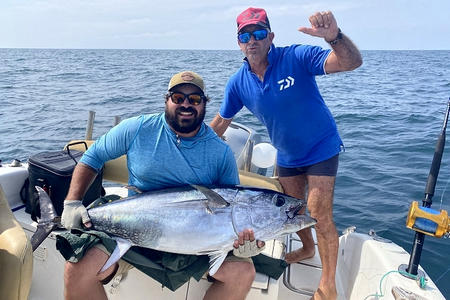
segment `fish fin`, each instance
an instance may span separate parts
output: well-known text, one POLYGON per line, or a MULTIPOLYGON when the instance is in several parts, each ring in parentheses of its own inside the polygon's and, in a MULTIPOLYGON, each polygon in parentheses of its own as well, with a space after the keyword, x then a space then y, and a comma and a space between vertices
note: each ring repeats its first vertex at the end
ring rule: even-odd
POLYGON ((39 186, 35 186, 35 190, 36 189, 38 193, 41 216, 40 220, 38 221, 46 222, 50 222, 54 221, 57 214, 55 210, 52 202, 48 194, 39 186))
POLYGON ((56 216, 57 215, 51 200, 47 193, 39 186, 35 186, 39 196, 39 200, 41 216, 38 221, 37 230, 33 234, 30 240, 32 245, 32 251, 35 251, 39 246, 54 229, 58 227, 58 222, 56 216))
POLYGON ((129 250, 132 245, 129 241, 121 238, 115 238, 115 239, 117 243, 116 247, 113 252, 110 256, 108 260, 107 260, 102 268, 99 273, 102 273, 114 264, 119 261, 122 256, 129 250))
POLYGON ((217 250, 208 254, 210 259, 209 261, 210 261, 209 275, 212 276, 217 272, 220 267, 227 256, 228 254, 228 250, 217 250))
POLYGON ((131 190, 133 191, 137 194, 142 194, 143 192, 143 191, 139 189, 135 186, 129 185, 125 185, 124 187, 129 190, 131 190))
POLYGON ((208 212, 212 212, 212 208, 218 208, 227 207, 231 204, 228 202, 221 196, 216 192, 206 187, 198 185, 190 185, 194 188, 203 194, 207 199, 207 210, 208 212))
POLYGON ((205 202, 205 207, 208 214, 213 214, 213 212, 209 206, 207 202, 205 202))
POLYGON ((57 223, 53 223, 43 224, 39 223, 37 227, 37 230, 33 234, 30 240, 32 247, 32 251, 34 252, 39 246, 56 227, 57 229, 57 223))

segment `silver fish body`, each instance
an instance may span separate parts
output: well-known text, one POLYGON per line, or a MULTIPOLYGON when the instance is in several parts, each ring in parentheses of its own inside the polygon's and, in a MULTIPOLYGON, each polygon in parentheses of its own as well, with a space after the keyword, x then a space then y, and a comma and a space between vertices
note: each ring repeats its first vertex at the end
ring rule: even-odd
POLYGON ((89 209, 88 212, 95 229, 129 241, 133 245, 169 252, 188 254, 209 254, 216 251, 230 251, 238 233, 247 228, 254 230, 256 239, 266 241, 314 225, 315 220, 306 215, 291 214, 293 210, 298 211, 305 206, 305 201, 290 197, 284 194, 264 189, 236 187, 215 187, 208 189, 199 190, 189 186, 147 192, 122 199, 100 206, 89 209))

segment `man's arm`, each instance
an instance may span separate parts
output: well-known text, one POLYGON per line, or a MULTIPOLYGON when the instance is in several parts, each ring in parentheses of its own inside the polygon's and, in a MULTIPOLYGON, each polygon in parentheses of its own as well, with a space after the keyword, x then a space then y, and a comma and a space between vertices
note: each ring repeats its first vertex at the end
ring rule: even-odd
POLYGON ((97 174, 96 172, 88 166, 82 163, 78 163, 73 173, 68 193, 64 202, 64 207, 61 218, 61 222, 64 227, 69 230, 73 228, 81 228, 81 222, 87 227, 91 227, 90 219, 86 209, 82 203, 81 200, 94 180, 97 174))
POLYGON ((325 63, 325 70, 327 74, 339 72, 344 71, 350 71, 355 69, 362 65, 362 58, 360 52, 354 44, 348 37, 341 33, 341 38, 336 40, 335 39, 336 43, 330 46, 334 49, 333 50, 328 57, 325 63))
POLYGON ((225 119, 220 116, 220 114, 217 114, 212 121, 211 120, 210 126, 216 133, 220 138, 224 133, 232 121, 232 119, 225 119))
POLYGON ((345 34, 341 33, 333 14, 329 11, 325 12, 317 12, 309 18, 311 24, 311 28, 301 27, 297 30, 310 35, 324 38, 326 42, 330 44, 333 50, 330 54, 325 63, 325 72, 328 74, 337 72, 354 70, 362 64, 362 58, 360 52, 356 46, 345 34))
POLYGON ((94 180, 97 174, 92 168, 82 163, 78 163, 74 170, 68 193, 65 200, 81 200, 94 180))

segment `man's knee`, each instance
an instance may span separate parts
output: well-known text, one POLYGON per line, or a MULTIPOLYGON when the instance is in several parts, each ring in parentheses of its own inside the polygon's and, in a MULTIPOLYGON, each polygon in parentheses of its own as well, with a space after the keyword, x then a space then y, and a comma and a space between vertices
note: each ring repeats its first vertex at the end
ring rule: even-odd
POLYGON ((85 255, 81 260, 76 263, 66 262, 64 272, 64 278, 67 283, 71 282, 90 281, 96 280, 100 281, 101 280, 112 272, 113 267, 111 267, 103 273, 99 274, 98 273, 101 268, 106 261, 108 257, 105 253, 98 249, 92 247, 85 255))
POLYGON ((242 266, 240 267, 242 268, 240 273, 248 274, 247 275, 247 276, 251 281, 252 283, 255 278, 256 274, 256 272, 255 268, 253 264, 254 263, 241 263, 242 266))
POLYGON ((65 279, 71 281, 73 281, 73 279, 79 279, 82 274, 82 269, 77 263, 67 262, 65 264, 64 275, 65 279))
POLYGON ((73 291, 77 289, 81 284, 82 286, 84 281, 94 280, 94 278, 90 277, 89 274, 83 274, 83 268, 81 268, 79 264, 70 262, 66 262, 64 270, 64 281, 65 291, 69 293, 73 293, 70 291, 73 291))
POLYGON ((233 274, 230 274, 230 278, 231 277, 242 284, 244 284, 248 286, 251 286, 255 278, 256 274, 255 268, 253 264, 254 263, 244 262, 238 262, 240 263, 236 263, 235 269, 233 269, 233 274))
POLYGON ((318 220, 316 224, 314 225, 316 230, 316 232, 330 232, 328 233, 334 232, 336 231, 335 224, 333 220, 327 219, 325 220, 318 220))
POLYGON ((319 221, 328 222, 332 219, 333 203, 333 196, 328 193, 318 193, 309 196, 308 199, 307 206, 311 216, 319 221))
POLYGON ((250 286, 254 280, 256 275, 256 272, 253 264, 249 262, 225 262, 222 266, 220 272, 214 278, 224 283, 239 283, 239 285, 245 285, 250 286))

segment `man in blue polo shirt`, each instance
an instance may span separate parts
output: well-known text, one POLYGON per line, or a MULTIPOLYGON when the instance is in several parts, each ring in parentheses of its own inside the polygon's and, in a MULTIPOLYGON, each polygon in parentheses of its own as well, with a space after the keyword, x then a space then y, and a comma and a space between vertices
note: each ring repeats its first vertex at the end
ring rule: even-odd
MULTIPOLYGON (((315 76, 355 69, 363 63, 359 50, 338 27, 332 12, 318 12, 310 17, 311 28, 301 27, 298 30, 304 33, 323 38, 331 46, 332 50, 325 50, 319 47, 306 45, 294 45, 287 47, 275 47, 272 43, 274 36, 265 10, 260 8, 248 8, 237 17, 238 44, 246 57, 241 67, 228 81, 219 114, 211 121, 211 126, 219 136, 223 134, 237 112, 245 106, 266 126, 272 143, 277 149, 277 168, 280 182, 286 193, 299 198, 305 198, 307 188, 307 201, 311 216, 317 219, 316 229, 319 252, 323 267, 321 280, 318 289, 314 295, 314 299, 337 299, 335 278, 338 244, 338 237, 333 220, 332 211, 335 178, 338 166, 338 155, 343 145, 332 115, 322 98, 315 80, 315 76)), ((313 239, 310 229, 298 232, 303 244, 303 248, 286 255, 286 259, 290 264, 313 256, 315 252, 313 239)))
MULTIPOLYGON (((61 222, 66 229, 80 228, 82 223, 87 227, 91 227, 90 220, 85 207, 80 200, 104 163, 126 154, 129 179, 128 183, 142 191, 146 191, 187 184, 210 185, 234 185, 239 183, 237 166, 231 149, 203 122, 208 98, 205 96, 203 79, 195 72, 185 71, 174 75, 169 83, 168 92, 165 97, 165 112, 126 119, 97 140, 84 154, 74 171, 70 187, 64 205, 61 222)), ((96 244, 76 263, 68 261, 65 268, 65 299, 107 299, 103 284, 107 283, 114 277, 133 267, 122 259, 103 272, 98 273, 111 255, 102 244, 96 244)), ((234 248, 241 248, 240 257, 230 255, 213 276, 214 282, 206 293, 204 299, 244 299, 249 291, 255 276, 255 269, 249 256, 257 254, 258 250, 245 254, 245 240, 254 241, 254 232, 248 229, 240 233, 235 242, 234 248)), ((257 245, 262 248, 262 242, 257 245)))

